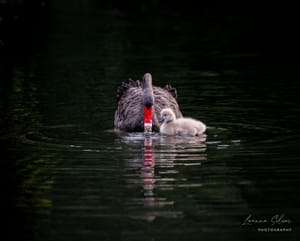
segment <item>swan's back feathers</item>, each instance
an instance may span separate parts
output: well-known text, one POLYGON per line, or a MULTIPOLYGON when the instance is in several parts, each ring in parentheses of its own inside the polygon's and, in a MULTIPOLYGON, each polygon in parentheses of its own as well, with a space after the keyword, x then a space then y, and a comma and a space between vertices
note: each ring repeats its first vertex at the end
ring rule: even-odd
POLYGON ((138 80, 135 81, 130 78, 128 81, 128 83, 124 82, 122 82, 122 84, 118 87, 116 97, 117 97, 117 101, 119 101, 124 94, 131 88, 142 88, 142 85, 140 81, 138 80))
MULTIPOLYGON (((143 88, 144 86, 144 81, 136 80, 135 82, 133 79, 129 78, 128 83, 124 82, 118 87, 117 92, 117 96, 116 94, 117 100, 118 102, 122 96, 129 88, 133 88, 135 87, 140 88, 138 87, 143 88)), ((167 84, 163 89, 167 91, 173 97, 176 99, 177 99, 177 92, 176 88, 173 87, 169 84, 167 84)))
POLYGON ((169 84, 168 84, 163 88, 170 93, 176 100, 177 98, 177 92, 176 88, 173 87, 169 84))
MULTIPOLYGON (((174 96, 169 91, 164 88, 156 87, 153 88, 153 89, 155 100, 155 106, 154 104, 155 111, 159 117, 162 110, 162 109, 167 108, 171 108, 174 113, 177 119, 182 117, 182 113, 181 113, 177 102, 174 96)), ((176 89, 174 87, 175 91, 176 93, 176 89)))
POLYGON ((136 132, 143 131, 144 126, 143 125, 143 90, 140 85, 140 81, 132 82, 127 83, 123 83, 119 88, 122 88, 122 94, 120 95, 117 110, 115 113, 114 124, 115 128, 127 131, 127 130, 136 132))

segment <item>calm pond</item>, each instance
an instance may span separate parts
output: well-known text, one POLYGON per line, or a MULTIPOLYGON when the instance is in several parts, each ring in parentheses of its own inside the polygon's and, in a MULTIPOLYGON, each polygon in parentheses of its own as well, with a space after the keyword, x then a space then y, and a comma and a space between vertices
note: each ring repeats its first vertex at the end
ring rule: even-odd
POLYGON ((119 9, 93 9, 85 5, 81 10, 63 11, 53 10, 49 15, 46 32, 41 38, 41 45, 31 59, 13 64, 7 69, 6 82, 1 84, 1 123, 5 127, 1 131, 1 141, 7 168, 5 172, 8 182, 8 229, 10 240, 73 240, 150 240, 217 240, 221 236, 226 240, 253 240, 257 239, 300 240, 299 225, 300 216, 299 201, 299 124, 295 117, 300 114, 296 99, 298 93, 290 76, 275 68, 258 66, 258 52, 248 37, 255 32, 255 25, 242 18, 232 18, 217 19, 208 15, 200 19, 194 14, 168 11, 136 13, 119 9), (179 105, 184 115, 204 121, 208 127, 205 138, 168 137, 155 133, 147 135, 143 133, 114 133, 113 120, 116 107, 116 88, 129 78, 140 79, 146 71, 152 73, 154 85, 161 86, 169 84, 177 88, 179 105))

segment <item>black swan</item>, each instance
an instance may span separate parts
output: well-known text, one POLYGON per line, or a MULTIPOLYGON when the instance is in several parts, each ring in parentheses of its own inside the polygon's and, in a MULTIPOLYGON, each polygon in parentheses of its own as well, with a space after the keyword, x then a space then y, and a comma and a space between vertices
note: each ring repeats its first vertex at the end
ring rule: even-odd
POLYGON ((206 129, 206 125, 200 121, 190 118, 181 118, 177 119, 175 115, 171 109, 170 108, 166 108, 161 111, 161 119, 163 122, 161 126, 160 127, 160 132, 167 135, 171 135, 190 136, 196 136, 200 135, 204 133, 206 129))
POLYGON ((152 74, 146 73, 143 78, 143 82, 130 80, 127 84, 123 82, 121 86, 118 87, 117 94, 118 105, 114 119, 114 125, 115 129, 130 132, 159 131, 160 124, 157 117, 159 116, 162 109, 171 108, 177 118, 181 118, 182 114, 176 101, 177 95, 176 89, 168 85, 163 88, 152 86, 152 74))

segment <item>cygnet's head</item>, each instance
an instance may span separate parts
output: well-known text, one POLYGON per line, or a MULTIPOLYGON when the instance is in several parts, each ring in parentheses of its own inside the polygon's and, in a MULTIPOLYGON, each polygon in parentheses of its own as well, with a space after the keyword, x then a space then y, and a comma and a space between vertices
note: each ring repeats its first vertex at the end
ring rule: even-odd
POLYGON ((166 123, 173 121, 177 118, 176 117, 173 111, 171 110, 173 109, 167 108, 164 109, 163 108, 160 114, 160 121, 166 123))

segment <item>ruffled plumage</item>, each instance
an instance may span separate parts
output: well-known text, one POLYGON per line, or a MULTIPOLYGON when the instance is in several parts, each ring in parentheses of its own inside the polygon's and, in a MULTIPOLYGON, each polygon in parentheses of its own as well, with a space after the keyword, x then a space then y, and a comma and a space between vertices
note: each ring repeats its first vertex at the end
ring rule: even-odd
MULTIPOLYGON (((143 109, 145 76, 152 78, 150 74, 145 74, 143 82, 138 80, 134 81, 130 78, 128 82, 124 82, 117 88, 117 96, 118 104, 114 119, 114 127, 119 130, 131 132, 140 132, 144 131, 143 114, 143 109)), ((166 85, 164 88, 153 86, 151 91, 153 91, 154 103, 153 102, 154 109, 152 117, 153 129, 155 131, 159 131, 160 125, 157 118, 160 114, 161 110, 165 108, 169 108, 173 111, 177 118, 183 117, 179 107, 179 106, 176 100, 177 96, 177 90, 170 85, 166 85)))

